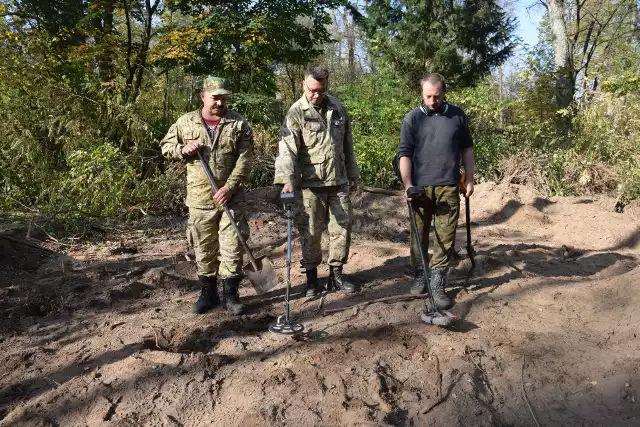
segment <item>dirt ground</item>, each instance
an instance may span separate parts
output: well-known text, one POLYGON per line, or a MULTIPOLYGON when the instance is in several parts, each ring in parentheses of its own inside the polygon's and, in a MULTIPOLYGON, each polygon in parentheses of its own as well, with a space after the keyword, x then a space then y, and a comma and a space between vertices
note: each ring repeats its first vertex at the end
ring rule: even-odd
MULTIPOLYGON (((422 300, 408 297, 367 304, 373 300, 407 294, 412 281, 408 263, 408 223, 405 201, 400 197, 363 192, 354 197, 355 228, 349 265, 344 269, 361 290, 351 295, 331 293, 308 299, 301 294, 300 245, 294 241, 292 316, 304 324, 304 333, 293 338, 268 333, 268 325, 284 312, 283 285, 259 297, 248 284, 240 292, 249 309, 246 315, 231 318, 221 308, 197 317, 190 308, 197 295, 193 257, 184 237, 186 218, 148 218, 136 226, 114 228, 102 239, 71 245, 31 241, 56 253, 24 245, 24 230, 2 233, 15 239, 0 238, 0 426, 536 426, 640 426, 640 205, 627 206, 624 213, 614 213, 614 199, 594 197, 543 198, 521 186, 481 184, 472 200, 472 233, 479 266, 472 273, 465 252, 464 213, 461 217, 457 246, 462 254, 451 272, 448 294, 456 299, 457 325, 447 329, 419 322, 422 300)), ((269 187, 251 192, 249 199, 252 246, 268 254, 284 278, 287 222, 274 204, 278 192, 269 187)), ((320 277, 326 280, 327 265, 320 266, 320 277)))

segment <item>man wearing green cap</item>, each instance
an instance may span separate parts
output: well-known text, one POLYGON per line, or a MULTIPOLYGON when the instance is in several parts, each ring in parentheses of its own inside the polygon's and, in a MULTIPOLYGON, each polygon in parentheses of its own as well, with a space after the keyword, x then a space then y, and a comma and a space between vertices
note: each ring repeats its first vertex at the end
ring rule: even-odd
POLYGON ((193 308, 194 313, 202 314, 220 304, 217 287, 218 274, 223 284, 223 305, 231 313, 237 315, 242 313, 244 308, 239 299, 238 286, 242 277, 243 248, 233 227, 222 206, 228 206, 244 238, 249 238, 249 229, 243 208, 244 196, 243 185, 247 182, 253 154, 253 135, 249 125, 243 116, 227 108, 228 99, 232 92, 226 79, 215 77, 206 77, 200 95, 203 105, 201 109, 183 115, 171 127, 161 142, 163 155, 170 159, 184 161, 187 169, 187 191, 186 204, 189 208, 189 217, 187 229, 187 241, 195 249, 198 276, 201 286, 201 293, 193 308), (198 149, 210 166, 219 190, 214 194, 197 156, 198 149))

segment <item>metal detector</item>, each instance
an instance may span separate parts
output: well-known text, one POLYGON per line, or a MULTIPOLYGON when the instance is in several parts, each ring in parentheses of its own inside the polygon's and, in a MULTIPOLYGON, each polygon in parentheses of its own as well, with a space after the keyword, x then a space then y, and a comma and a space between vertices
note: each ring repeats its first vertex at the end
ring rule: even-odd
POLYGON ((291 322, 290 317, 290 304, 289 299, 291 284, 290 275, 291 269, 292 247, 292 214, 291 210, 295 200, 295 193, 281 193, 281 199, 285 208, 287 219, 287 254, 286 258, 287 274, 285 301, 285 313, 277 318, 277 321, 269 326, 270 332, 283 335, 293 335, 302 332, 304 328, 302 324, 295 322, 291 322))

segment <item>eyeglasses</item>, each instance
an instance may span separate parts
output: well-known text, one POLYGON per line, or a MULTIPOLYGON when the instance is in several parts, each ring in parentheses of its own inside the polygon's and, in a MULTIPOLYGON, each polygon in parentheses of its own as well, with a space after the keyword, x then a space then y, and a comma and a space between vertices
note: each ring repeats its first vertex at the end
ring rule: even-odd
POLYGON ((305 89, 311 93, 313 95, 324 95, 327 93, 327 89, 326 88, 311 90, 304 82, 304 85, 305 89))

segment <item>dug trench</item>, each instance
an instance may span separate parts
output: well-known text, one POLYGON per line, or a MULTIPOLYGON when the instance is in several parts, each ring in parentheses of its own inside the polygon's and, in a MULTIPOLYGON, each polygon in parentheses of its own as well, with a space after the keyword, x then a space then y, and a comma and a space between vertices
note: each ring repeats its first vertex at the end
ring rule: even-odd
MULTIPOLYGON (((306 327, 303 333, 292 338, 268 333, 268 325, 283 313, 284 282, 266 295, 257 296, 248 284, 240 290, 248 313, 234 318, 219 309, 197 317, 189 311, 198 293, 192 254, 183 235, 186 218, 148 218, 135 226, 123 226, 101 239, 67 246, 25 240, 18 233, 1 239, 0 280, 0 426, 471 426, 640 425, 640 310, 640 266, 640 205, 628 205, 623 213, 613 212, 614 200, 604 197, 541 197, 522 186, 480 184, 472 200, 472 231, 478 266, 472 271, 465 255, 464 214, 456 246, 460 255, 450 272, 448 294, 456 299, 455 313, 461 321, 447 329, 420 323, 421 299, 407 296, 412 277, 408 262, 408 222, 405 201, 399 196, 362 192, 354 195, 354 235, 347 272, 360 289, 354 294, 329 293, 313 298, 303 297, 299 241, 294 240, 292 316, 306 327)), ((265 188, 249 192, 248 209, 252 235, 250 244, 270 257, 281 277, 285 277, 286 221, 277 203, 277 189, 265 188)), ((320 266, 321 280, 326 280, 327 265, 320 266)))

